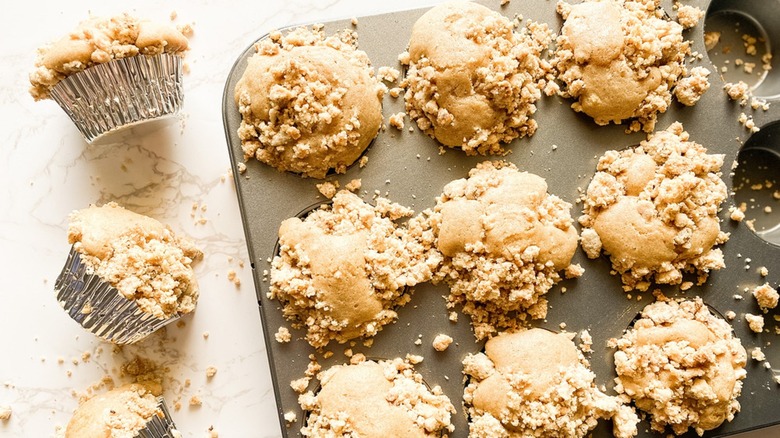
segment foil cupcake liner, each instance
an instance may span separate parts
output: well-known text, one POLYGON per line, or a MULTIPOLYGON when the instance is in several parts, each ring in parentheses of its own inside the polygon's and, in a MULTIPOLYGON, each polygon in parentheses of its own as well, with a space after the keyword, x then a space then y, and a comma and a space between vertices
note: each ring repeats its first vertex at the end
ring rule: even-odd
POLYGON ((130 344, 139 341, 164 326, 179 319, 179 314, 166 319, 160 319, 142 311, 134 301, 126 299, 117 289, 93 273, 81 259, 81 254, 71 247, 66 263, 55 283, 55 289, 59 303, 72 319, 97 336, 116 344, 130 344))
POLYGON ((130 128, 152 121, 175 115, 179 110, 183 101, 182 72, 182 61, 180 56, 164 53, 155 56, 138 55, 95 65, 83 71, 71 75, 61 81, 52 89, 51 96, 69 116, 89 144, 99 143, 110 139, 113 135, 130 128))
POLYGON ((180 438, 183 436, 178 431, 172 419, 169 411, 162 397, 158 397, 158 407, 162 415, 156 415, 149 420, 144 428, 139 431, 136 437, 141 438, 180 438))

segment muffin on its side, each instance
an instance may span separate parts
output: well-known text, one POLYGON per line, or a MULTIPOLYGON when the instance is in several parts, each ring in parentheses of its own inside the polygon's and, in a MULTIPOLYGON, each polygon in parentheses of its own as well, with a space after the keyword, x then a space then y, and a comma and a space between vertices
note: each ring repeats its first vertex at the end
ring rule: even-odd
POLYGON ((533 135, 538 125, 531 117, 536 111, 535 103, 541 96, 551 65, 539 56, 546 50, 552 36, 546 25, 531 22, 517 33, 510 20, 484 6, 468 2, 453 2, 436 6, 422 16, 413 26, 408 51, 400 56, 401 62, 409 66, 403 84, 406 88, 405 99, 407 112, 421 130, 446 146, 462 148, 468 155, 505 153, 501 143, 508 143, 516 138, 533 135))
POLYGON ((181 80, 181 58, 188 47, 187 37, 172 25, 142 20, 125 13, 110 18, 96 17, 85 20, 72 32, 57 41, 39 49, 34 71, 30 75, 30 93, 35 100, 54 99, 70 117, 89 143, 104 139, 123 128, 175 114, 179 109, 183 98, 181 80))
POLYGON ((65 438, 136 438, 140 436, 180 436, 170 416, 162 398, 157 390, 140 384, 128 384, 96 396, 83 403, 74 413, 65 430, 65 438), (141 435, 145 429, 146 433, 141 435))
POLYGON ((154 219, 127 210, 112 202, 99 207, 93 206, 71 214, 67 239, 73 245, 69 259, 55 286, 58 292, 58 299, 69 314, 93 333, 115 343, 127 343, 139 340, 164 325, 195 309, 198 296, 198 287, 191 264, 202 256, 202 252, 186 239, 175 236, 171 229, 154 219))
POLYGON ((356 49, 357 33, 347 30, 326 38, 318 26, 313 29, 298 28, 285 35, 275 32, 255 45, 257 53, 250 57, 245 71, 236 86, 234 97, 242 117, 238 132, 246 159, 253 157, 277 169, 315 178, 324 178, 330 169, 343 174, 347 167, 356 161, 377 134, 382 122, 382 98, 386 89, 375 77, 366 53, 356 49))

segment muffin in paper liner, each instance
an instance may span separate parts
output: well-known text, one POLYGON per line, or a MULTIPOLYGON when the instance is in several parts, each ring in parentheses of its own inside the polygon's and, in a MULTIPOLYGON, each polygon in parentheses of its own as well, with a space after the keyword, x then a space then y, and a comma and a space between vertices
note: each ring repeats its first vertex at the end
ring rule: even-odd
POLYGON ((72 247, 62 271, 56 280, 55 289, 59 303, 72 318, 90 332, 110 342, 121 345, 134 343, 141 340, 160 328, 179 319, 180 315, 176 314, 164 320, 142 311, 135 302, 122 296, 119 291, 110 284, 91 272, 86 263, 81 260, 81 254, 72 247))
POLYGON ((109 62, 95 65, 85 70, 68 76, 51 89, 51 96, 69 116, 89 144, 108 143, 131 128, 136 128, 149 122, 166 120, 176 115, 180 109, 183 99, 182 72, 182 57, 176 54, 162 53, 153 56, 141 55, 116 59, 109 62))
POLYGON ((169 411, 162 397, 158 397, 158 408, 162 415, 156 415, 151 418, 143 429, 139 430, 137 437, 142 438, 181 438, 182 435, 176 428, 169 411))

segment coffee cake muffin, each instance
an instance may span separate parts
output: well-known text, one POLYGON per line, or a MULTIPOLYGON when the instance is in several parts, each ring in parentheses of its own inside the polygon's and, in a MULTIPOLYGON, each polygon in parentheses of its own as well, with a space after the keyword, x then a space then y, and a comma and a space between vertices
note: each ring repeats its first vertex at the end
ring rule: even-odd
POLYGON ((337 365, 321 373, 318 377, 322 386, 317 395, 307 392, 298 398, 303 409, 310 412, 301 433, 305 437, 347 436, 376 437, 445 437, 454 430, 450 416, 455 413, 455 408, 439 386, 428 389, 420 375, 409 362, 398 358, 388 361, 354 361, 349 365, 337 365))
POLYGON ((298 28, 284 35, 276 31, 256 44, 256 54, 249 58, 246 69, 236 86, 234 97, 242 118, 238 133, 246 159, 254 158, 280 170, 298 173, 306 177, 323 178, 331 168, 340 174, 359 157, 377 134, 382 122, 382 98, 386 89, 375 77, 366 53, 356 49, 357 33, 347 30, 326 38, 320 26, 313 29, 298 28))
POLYGON ((746 352, 738 338, 734 338, 729 323, 713 314, 700 298, 681 301, 666 300, 662 296, 662 300, 649 305, 642 311, 641 316, 616 344, 615 361, 617 390, 631 397, 637 407, 650 415, 650 423, 653 430, 663 432, 668 425, 675 434, 683 434, 691 427, 700 435, 719 426, 725 421, 731 421, 740 408, 737 398, 741 394, 742 381, 745 377, 746 352))
POLYGON ((450 285, 449 307, 462 306, 463 312, 470 315, 477 339, 491 336, 501 329, 517 328, 523 321, 546 317, 547 302, 544 296, 554 284, 561 280, 559 271, 565 271, 567 276, 580 276, 583 270, 577 265, 570 264, 577 247, 578 237, 570 212, 571 205, 556 196, 547 194, 547 184, 543 178, 526 172, 521 172, 511 163, 486 161, 471 169, 468 178, 456 180, 447 184, 434 209, 427 214, 427 220, 436 237, 434 250, 442 253, 443 261, 434 278, 436 282, 443 281, 450 285))
POLYGON ((96 396, 83 403, 74 413, 65 430, 64 438, 135 438, 141 436, 167 437, 179 435, 163 401, 156 389, 139 384, 128 384, 96 396))
POLYGON ((121 128, 175 114, 179 110, 183 97, 181 81, 181 59, 188 47, 188 41, 185 35, 173 25, 143 20, 126 13, 112 17, 94 17, 80 23, 75 30, 58 40, 39 49, 34 71, 30 75, 30 93, 35 100, 54 99, 71 118, 88 142, 92 143, 121 128))
POLYGON ((536 111, 535 102, 540 98, 546 75, 552 70, 549 62, 541 58, 551 39, 551 33, 545 24, 531 23, 517 33, 509 19, 481 5, 467 2, 453 2, 436 6, 422 16, 413 27, 408 50, 400 58, 408 67, 404 81, 406 110, 422 131, 447 146, 462 148, 468 155, 505 153, 502 145, 518 137, 534 135, 538 124, 531 117, 536 111))
MULTIPOLYGON (((589 115, 598 125, 619 124, 626 120, 632 120, 629 129, 634 132, 642 129, 646 132, 653 131, 658 114, 666 111, 670 105, 673 90, 679 79, 686 77, 685 56, 690 54, 690 42, 682 37, 683 26, 665 17, 659 0, 591 0, 573 5, 562 1, 558 2, 557 11, 565 21, 558 39, 554 62, 563 86, 560 91, 561 96, 576 99, 571 108, 589 115)), ((696 87, 692 87, 691 80, 684 83, 685 92, 679 94, 685 104, 694 104, 710 85, 697 69, 696 87)))
POLYGON ((626 405, 628 396, 608 396, 597 388, 594 375, 590 370, 587 362, 571 340, 571 334, 556 334, 543 329, 535 328, 513 333, 502 333, 486 342, 484 353, 470 354, 463 361, 464 373, 469 380, 464 395, 470 421, 469 437, 491 438, 496 437, 528 437, 532 436, 570 438, 587 436, 596 426, 599 419, 613 419, 613 436, 623 438, 636 436, 639 419, 632 408, 626 405))
POLYGON ((333 340, 342 343, 358 337, 370 338, 398 316, 393 308, 406 304, 410 298, 407 288, 429 280, 440 259, 437 254, 429 252, 421 242, 420 230, 399 227, 394 221, 412 214, 411 210, 378 197, 375 206, 366 203, 353 193, 343 190, 333 196, 332 205, 325 205, 307 215, 304 219, 291 218, 284 221, 279 228, 279 253, 274 257, 270 274, 270 298, 279 300, 283 305, 284 316, 292 322, 294 327, 305 327, 307 331, 306 340, 317 349, 323 347, 333 340))
POLYGON ((171 229, 155 219, 126 210, 113 201, 100 207, 93 206, 71 213, 68 231, 68 240, 72 247, 69 259, 55 286, 58 292, 58 299, 70 316, 94 333, 112 342, 121 343, 135 342, 162 326, 195 309, 199 290, 191 264, 202 257, 202 253, 189 240, 175 236, 171 229))
POLYGON ((690 140, 682 125, 676 122, 664 131, 656 132, 638 146, 620 151, 608 151, 599 160, 597 170, 584 196, 583 214, 579 219, 582 226, 582 246, 589 258, 597 258, 603 249, 610 257, 614 270, 621 275, 625 290, 647 290, 652 281, 662 284, 682 284, 684 272, 696 273, 698 284, 705 283, 710 270, 720 269, 725 266, 721 250, 714 247, 728 240, 728 235, 721 231, 717 214, 727 195, 726 187, 720 176, 724 155, 708 154, 706 148, 690 140))

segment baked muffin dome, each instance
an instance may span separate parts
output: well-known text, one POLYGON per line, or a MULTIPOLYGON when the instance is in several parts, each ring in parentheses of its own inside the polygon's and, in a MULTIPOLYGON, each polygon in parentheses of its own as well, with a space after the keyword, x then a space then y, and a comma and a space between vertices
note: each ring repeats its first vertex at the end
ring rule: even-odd
POLYGON ((340 174, 360 156, 377 134, 382 122, 382 98, 386 87, 375 78, 366 54, 355 47, 357 35, 348 31, 326 38, 321 31, 299 28, 283 36, 278 32, 257 44, 257 53, 249 58, 247 68, 236 86, 235 99, 242 117, 239 133, 245 158, 254 158, 280 170, 292 172, 315 178, 323 178, 331 168, 340 174))

